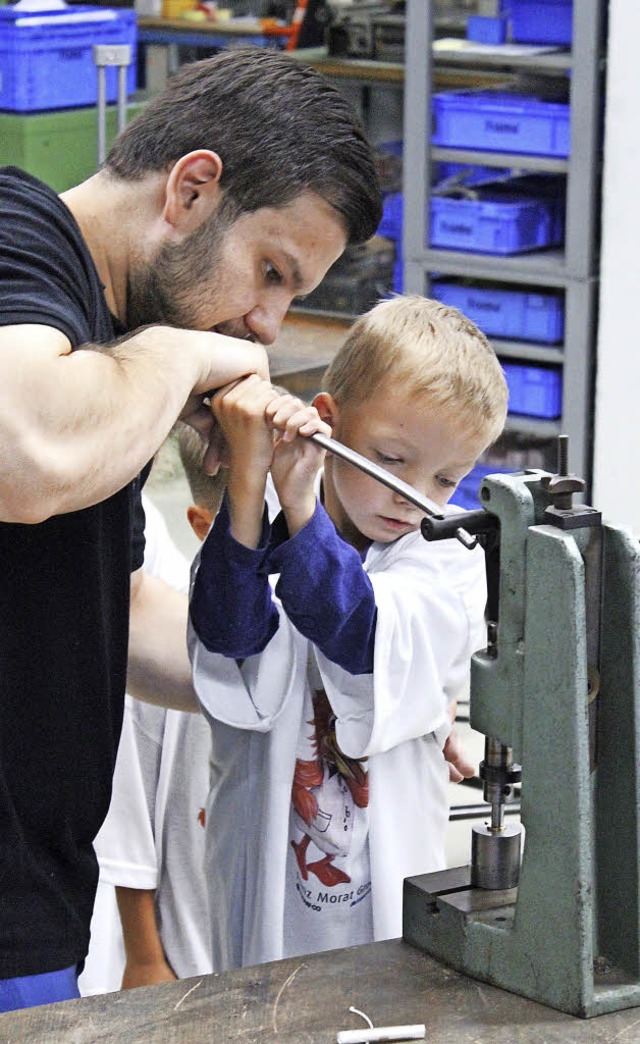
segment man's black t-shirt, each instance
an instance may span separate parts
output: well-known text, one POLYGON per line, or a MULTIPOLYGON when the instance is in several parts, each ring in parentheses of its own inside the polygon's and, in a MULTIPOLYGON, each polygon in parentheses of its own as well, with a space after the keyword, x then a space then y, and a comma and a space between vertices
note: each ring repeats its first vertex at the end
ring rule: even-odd
MULTIPOLYGON (((139 479, 102 503, 31 525, 0 522, 0 978, 41 973, 71 966, 86 956, 98 867, 91 844, 107 812, 122 715, 126 673, 130 572, 142 565, 144 541, 139 479)), ((57 196, 43 184, 16 168, 0 168, 0 325, 43 324, 62 330, 73 346, 113 342, 116 333, 97 272, 73 217, 57 196)), ((14 349, 29 354, 27 338, 14 349)))

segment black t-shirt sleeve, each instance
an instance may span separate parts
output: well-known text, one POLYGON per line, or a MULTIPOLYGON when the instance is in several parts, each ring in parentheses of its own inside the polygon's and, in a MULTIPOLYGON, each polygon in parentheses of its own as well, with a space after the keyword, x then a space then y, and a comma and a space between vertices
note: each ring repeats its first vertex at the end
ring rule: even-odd
POLYGON ((0 168, 0 321, 1 325, 43 324, 57 328, 67 337, 73 347, 88 343, 107 343, 115 338, 113 324, 95 268, 79 229, 69 211, 52 189, 16 168, 0 168))
MULTIPOLYGON (((60 198, 44 183, 16 167, 0 167, 0 325, 43 324, 60 330, 68 339, 73 349, 86 344, 102 345, 112 343, 121 331, 116 329, 116 321, 109 311, 98 272, 74 218, 60 198)), ((144 511, 140 499, 142 487, 150 469, 150 464, 130 488, 131 549, 131 566, 133 570, 142 566, 144 551, 144 511)))

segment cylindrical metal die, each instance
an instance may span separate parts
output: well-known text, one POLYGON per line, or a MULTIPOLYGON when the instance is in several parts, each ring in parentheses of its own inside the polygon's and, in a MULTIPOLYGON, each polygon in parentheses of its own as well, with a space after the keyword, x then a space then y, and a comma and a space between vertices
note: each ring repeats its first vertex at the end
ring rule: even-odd
POLYGON ((485 824, 473 825, 472 833, 471 886, 494 890, 507 889, 517 887, 519 875, 521 844, 521 826, 515 822, 504 826, 502 830, 495 831, 485 824))

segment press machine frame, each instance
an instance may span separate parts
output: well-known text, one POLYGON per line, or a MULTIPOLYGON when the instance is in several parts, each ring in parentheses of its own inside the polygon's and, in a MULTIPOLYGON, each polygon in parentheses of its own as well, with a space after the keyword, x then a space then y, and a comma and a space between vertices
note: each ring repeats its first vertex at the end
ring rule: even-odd
MULTIPOLYGON (((491 524, 481 511, 447 520, 449 530, 475 531, 487 552, 489 600, 498 595, 499 622, 490 629, 488 646, 472 658, 470 725, 522 761, 521 816, 526 836, 519 881, 507 880, 508 887, 478 887, 474 865, 406 879, 404 889, 403 938, 466 974, 574 1015, 588 1017, 640 1004, 639 756, 640 546, 627 529, 603 522, 593 508, 572 507, 572 494, 581 487, 560 468, 557 477, 541 471, 488 476, 481 485, 481 499, 491 524)), ((426 517, 422 533, 430 540, 440 523, 426 517)), ((505 800, 511 784, 505 776, 505 800)))
POLYGON ((403 939, 467 975, 580 1017, 590 1017, 640 1004, 640 544, 627 528, 606 523, 596 509, 572 502, 585 488, 583 480, 567 473, 568 437, 558 437, 558 474, 537 471, 487 476, 480 486, 481 510, 445 516, 408 484, 333 439, 317 434, 311 439, 392 489, 423 510, 422 532, 426 540, 455 538, 468 547, 483 545, 487 567, 487 647, 473 655, 471 667, 470 724, 486 737, 485 758, 480 770, 491 809, 491 823, 475 833, 469 865, 404 880, 403 939), (521 861, 518 833, 502 815, 520 777, 521 821, 527 834, 521 861))

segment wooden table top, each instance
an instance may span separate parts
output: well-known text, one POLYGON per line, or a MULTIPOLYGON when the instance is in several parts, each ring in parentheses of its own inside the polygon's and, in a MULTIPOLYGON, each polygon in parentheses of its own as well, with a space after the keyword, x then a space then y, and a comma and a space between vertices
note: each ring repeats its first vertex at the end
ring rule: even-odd
POLYGON ((636 1008, 583 1021, 474 980, 449 969, 398 939, 201 977, 0 1015, 0 1044, 98 1044, 296 1044, 335 1044, 338 1031, 363 1027, 363 1019, 348 1010, 352 1006, 368 1014, 375 1027, 425 1023, 427 1044, 636 1044, 640 1039, 640 1009, 636 1008))

